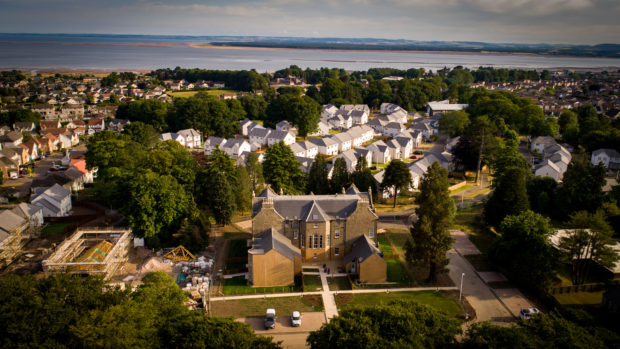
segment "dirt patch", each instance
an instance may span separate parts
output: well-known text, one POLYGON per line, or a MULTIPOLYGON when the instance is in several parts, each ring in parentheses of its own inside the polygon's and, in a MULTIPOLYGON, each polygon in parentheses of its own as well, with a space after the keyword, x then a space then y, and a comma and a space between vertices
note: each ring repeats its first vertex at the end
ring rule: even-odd
POLYGON ((347 304, 353 301, 354 297, 354 294, 352 293, 341 293, 334 295, 336 303, 336 304, 343 305, 347 304))

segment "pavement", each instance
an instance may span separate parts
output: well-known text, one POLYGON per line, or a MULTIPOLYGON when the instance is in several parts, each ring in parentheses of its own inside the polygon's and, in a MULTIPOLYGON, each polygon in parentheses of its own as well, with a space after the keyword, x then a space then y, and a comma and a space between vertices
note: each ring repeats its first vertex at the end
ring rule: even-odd
POLYGON ((467 235, 464 231, 460 230, 451 230, 451 235, 455 240, 453 247, 455 249, 462 255, 474 255, 481 254, 477 247, 470 241, 467 235))

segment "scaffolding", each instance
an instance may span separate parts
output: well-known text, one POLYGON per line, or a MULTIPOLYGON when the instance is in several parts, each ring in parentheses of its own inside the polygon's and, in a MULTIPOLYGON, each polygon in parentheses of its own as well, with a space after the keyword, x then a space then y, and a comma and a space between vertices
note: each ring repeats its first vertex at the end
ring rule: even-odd
POLYGON ((24 220, 23 224, 22 224, 4 238, 0 243, 0 268, 7 266, 22 254, 23 249, 26 245, 36 234, 36 229, 30 221, 24 220))
POLYGON ((43 261, 43 271, 52 273, 61 272, 80 274, 101 275, 106 279, 112 277, 116 272, 120 268, 128 261, 128 257, 131 247, 131 242, 133 237, 130 229, 96 228, 89 228, 87 229, 79 229, 61 244, 49 258, 43 261))

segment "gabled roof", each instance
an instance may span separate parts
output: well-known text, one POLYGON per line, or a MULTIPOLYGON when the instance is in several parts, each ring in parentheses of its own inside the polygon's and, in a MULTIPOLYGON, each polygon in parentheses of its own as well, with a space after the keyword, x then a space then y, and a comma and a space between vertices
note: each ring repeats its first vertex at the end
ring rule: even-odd
POLYGON ((265 254, 272 250, 275 250, 280 253, 285 257, 293 261, 295 256, 301 258, 301 253, 300 249, 292 245, 291 240, 275 230, 274 228, 270 228, 255 236, 253 240, 253 247, 247 252, 250 254, 265 254))
POLYGON ((604 148, 602 149, 600 149, 593 151, 592 156, 597 156, 601 154, 606 154, 608 157, 613 158, 620 158, 620 153, 614 149, 604 148))
POLYGON ((365 235, 362 235, 355 240, 352 244, 351 251, 344 258, 345 263, 357 261, 357 262, 361 263, 367 259, 374 254, 381 256, 381 252, 375 245, 373 241, 365 235))
POLYGON ((277 197, 278 195, 272 190, 270 186, 269 186, 263 190, 257 197, 263 197, 267 198, 272 197, 277 197))
POLYGON ((41 212, 41 208, 35 205, 30 204, 26 203, 21 203, 12 209, 14 213, 24 218, 28 219, 34 215, 36 215, 40 210, 41 212))
POLYGON ((19 215, 15 213, 10 210, 4 210, 0 212, 0 231, 4 231, 5 233, 10 234, 15 230, 25 223, 25 219, 19 215))
POLYGON ((328 218, 324 211, 321 208, 316 202, 313 202, 309 212, 308 213, 305 221, 308 222, 323 222, 328 220, 328 218))
POLYGON ((255 127, 250 130, 249 135, 251 137, 255 137, 264 138, 268 137, 273 130, 265 128, 259 127, 255 127))

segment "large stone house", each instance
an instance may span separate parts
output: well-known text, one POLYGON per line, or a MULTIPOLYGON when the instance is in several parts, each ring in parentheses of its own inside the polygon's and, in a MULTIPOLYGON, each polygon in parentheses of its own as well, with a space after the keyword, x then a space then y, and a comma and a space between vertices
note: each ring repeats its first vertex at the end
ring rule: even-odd
MULTIPOLYGON (((252 248, 256 251, 265 249, 265 240, 287 241, 285 252, 278 252, 285 258, 294 263, 282 262, 283 268, 296 268, 295 257, 299 252, 302 263, 314 263, 339 262, 344 267, 352 260, 345 260, 345 256, 350 259, 363 260, 370 260, 366 269, 370 273, 359 281, 375 283, 386 281, 387 268, 379 252, 375 248, 378 217, 373 206, 371 193, 358 191, 353 185, 346 193, 334 195, 312 195, 290 196, 278 195, 268 188, 253 199, 253 208, 252 231, 255 247, 258 239, 260 247, 252 248), (380 258, 372 258, 366 253, 370 250, 375 251, 380 258), (367 244, 368 248, 354 247, 358 244, 367 244), (363 251, 364 255, 354 255, 359 251, 363 251)), ((287 280, 284 284, 279 275, 267 273, 255 263, 251 266, 248 278, 256 287, 259 279, 262 286, 269 286, 292 283, 294 273, 288 273, 287 280)), ((359 278, 360 267, 352 269, 348 266, 353 278, 359 278)), ((257 252, 250 252, 249 260, 253 259, 257 252)), ((270 265, 281 263, 273 261, 270 265)))

